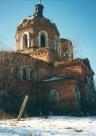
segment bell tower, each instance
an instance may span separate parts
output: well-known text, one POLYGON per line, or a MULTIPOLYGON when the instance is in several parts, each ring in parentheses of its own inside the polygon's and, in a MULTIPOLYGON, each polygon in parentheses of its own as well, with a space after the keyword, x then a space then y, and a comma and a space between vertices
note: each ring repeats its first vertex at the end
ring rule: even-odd
POLYGON ((19 52, 28 54, 34 58, 42 60, 49 62, 54 60, 57 59, 56 54, 56 53, 59 54, 60 46, 60 41, 59 37, 60 35, 58 30, 55 24, 56 23, 51 22, 49 19, 44 17, 43 12, 44 7, 41 3, 41 0, 40 3, 36 5, 35 6, 35 10, 33 15, 26 18, 17 26, 16 35, 16 51, 20 51, 19 52))

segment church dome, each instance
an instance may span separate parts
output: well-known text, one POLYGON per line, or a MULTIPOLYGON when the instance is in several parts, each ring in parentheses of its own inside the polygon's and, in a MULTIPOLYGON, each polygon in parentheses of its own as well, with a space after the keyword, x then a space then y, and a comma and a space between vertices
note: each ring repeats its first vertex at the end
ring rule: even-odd
POLYGON ((55 24, 56 23, 51 22, 49 19, 44 17, 43 14, 43 8, 44 8, 42 4, 38 4, 36 5, 35 6, 35 12, 32 16, 26 17, 28 18, 23 19, 17 27, 17 31, 19 31, 26 28, 31 27, 33 27, 33 25, 46 25, 46 28, 48 26, 52 27, 55 32, 56 30, 56 33, 59 37, 59 33, 57 28, 55 24))
POLYGON ((51 22, 49 19, 44 17, 43 14, 43 10, 44 8, 42 4, 38 4, 36 5, 35 6, 35 11, 33 15, 26 18, 22 21, 21 22, 17 27, 16 36, 16 50, 24 50, 25 48, 34 47, 32 46, 37 47, 44 47, 51 48, 51 49, 56 47, 53 46, 56 46, 56 41, 60 40, 59 39, 59 35, 60 35, 58 30, 55 24, 56 23, 51 22))

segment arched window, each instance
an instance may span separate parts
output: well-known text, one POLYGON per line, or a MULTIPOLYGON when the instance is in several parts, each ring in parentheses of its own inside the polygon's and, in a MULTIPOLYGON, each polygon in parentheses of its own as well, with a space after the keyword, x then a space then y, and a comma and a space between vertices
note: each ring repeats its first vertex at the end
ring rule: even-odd
POLYGON ((21 37, 21 50, 25 49, 26 48, 30 47, 30 36, 28 32, 24 32, 22 36, 21 37))
POLYGON ((79 101, 80 101, 80 92, 78 88, 77 87, 75 91, 76 93, 76 100, 79 101))
POLYGON ((28 39, 27 34, 24 34, 23 37, 23 48, 27 48, 28 46, 28 39))
POLYGON ((59 38, 56 34, 55 36, 54 43, 54 50, 58 51, 59 43, 59 38))
POLYGON ((41 47, 45 47, 45 39, 46 41, 45 36, 46 35, 42 34, 41 37, 40 43, 41 41, 40 45, 41 43, 41 47))
POLYGON ((38 34, 38 47, 48 47, 48 33, 45 31, 40 31, 38 34))
POLYGON ((27 78, 27 72, 25 68, 22 70, 23 76, 23 80, 26 80, 27 78))
POLYGON ((35 70, 31 70, 30 73, 30 80, 34 80, 32 81, 36 80, 36 71, 35 70))
POLYGON ((14 78, 17 79, 18 79, 19 75, 18 77, 19 73, 19 67, 15 65, 14 68, 14 78))
POLYGON ((51 89, 49 93, 49 102, 57 102, 58 100, 58 91, 55 89, 51 89))
POLYGON ((64 49, 63 52, 63 57, 68 57, 68 49, 64 49))

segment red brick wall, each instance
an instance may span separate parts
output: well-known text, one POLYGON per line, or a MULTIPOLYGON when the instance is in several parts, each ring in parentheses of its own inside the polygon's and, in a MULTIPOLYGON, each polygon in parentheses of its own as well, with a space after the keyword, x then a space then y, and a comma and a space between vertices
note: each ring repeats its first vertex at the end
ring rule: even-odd
POLYGON ((58 103, 57 103, 53 105, 51 105, 54 110, 55 107, 55 111, 57 109, 58 111, 58 109, 62 111, 62 107, 63 109, 67 109, 66 108, 70 110, 80 108, 78 102, 76 104, 75 94, 76 96, 75 92, 76 86, 76 80, 72 79, 65 79, 67 80, 52 81, 46 82, 43 84, 47 87, 43 89, 40 89, 40 93, 41 99, 43 99, 45 99, 43 97, 46 97, 45 98, 46 101, 48 98, 48 97, 50 89, 57 89, 59 95, 59 99, 58 103), (42 94, 43 94, 43 96, 42 98, 42 94))

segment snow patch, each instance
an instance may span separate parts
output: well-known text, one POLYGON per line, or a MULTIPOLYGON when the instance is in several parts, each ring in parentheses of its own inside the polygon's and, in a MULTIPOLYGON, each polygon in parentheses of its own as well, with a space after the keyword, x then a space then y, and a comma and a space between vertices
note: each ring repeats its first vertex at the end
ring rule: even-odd
POLYGON ((42 118, 32 118, 24 119, 20 121, 18 121, 14 119, 12 120, 0 121, 0 136, 54 136, 52 135, 57 136, 96 136, 96 117, 81 117, 83 118, 75 117, 69 117, 61 116, 63 117, 58 117, 54 116, 56 117, 49 117, 48 119, 42 118))
POLYGON ((59 80, 64 78, 58 77, 51 77, 51 78, 43 80, 43 82, 50 81, 59 80))

